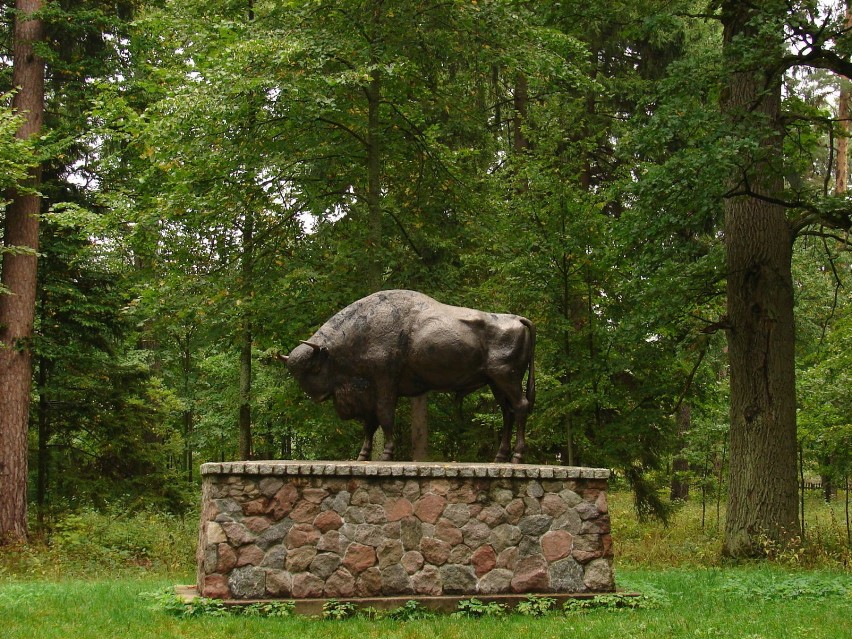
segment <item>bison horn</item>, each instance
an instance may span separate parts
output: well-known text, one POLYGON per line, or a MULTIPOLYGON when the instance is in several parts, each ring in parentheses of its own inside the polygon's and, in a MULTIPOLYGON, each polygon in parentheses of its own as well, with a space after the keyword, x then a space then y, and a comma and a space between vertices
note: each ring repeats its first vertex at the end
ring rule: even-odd
POLYGON ((301 345, 302 344, 309 346, 316 351, 318 351, 322 350, 322 347, 313 343, 306 341, 301 341, 301 345))
POLYGON ((274 354, 275 358, 282 362, 286 364, 287 360, 288 362, 289 356, 282 355, 279 353, 274 354))

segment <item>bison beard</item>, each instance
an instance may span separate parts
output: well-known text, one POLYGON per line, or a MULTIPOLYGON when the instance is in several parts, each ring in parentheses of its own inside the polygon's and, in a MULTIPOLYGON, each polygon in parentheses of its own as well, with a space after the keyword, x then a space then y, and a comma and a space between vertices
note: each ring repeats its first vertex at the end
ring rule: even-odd
POLYGON ((310 339, 294 349, 284 360, 303 390, 317 402, 332 397, 336 411, 342 419, 359 419, 364 425, 364 443, 358 461, 370 460, 374 431, 381 425, 386 439, 382 460, 392 460, 394 448, 393 428, 397 398, 418 396, 430 391, 454 392, 462 396, 484 386, 490 387, 503 413, 501 444, 495 461, 506 461, 510 454, 512 429, 517 421, 517 438, 511 462, 520 463, 525 446, 525 424, 534 402, 535 392, 534 359, 535 327, 528 319, 515 315, 490 313, 443 304, 423 294, 411 291, 394 290, 379 292, 354 302, 328 320, 310 339), (523 385, 524 375, 528 378, 525 391, 523 385))

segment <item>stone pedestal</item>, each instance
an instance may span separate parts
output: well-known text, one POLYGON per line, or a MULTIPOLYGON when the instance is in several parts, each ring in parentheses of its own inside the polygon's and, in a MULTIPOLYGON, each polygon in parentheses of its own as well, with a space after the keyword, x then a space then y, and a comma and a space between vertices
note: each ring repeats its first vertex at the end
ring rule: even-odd
POLYGON ((201 520, 198 550, 198 591, 202 596, 229 600, 462 596, 483 596, 534 593, 562 594, 614 591, 610 527, 606 496, 608 470, 557 466, 446 463, 265 461, 204 464, 201 520))

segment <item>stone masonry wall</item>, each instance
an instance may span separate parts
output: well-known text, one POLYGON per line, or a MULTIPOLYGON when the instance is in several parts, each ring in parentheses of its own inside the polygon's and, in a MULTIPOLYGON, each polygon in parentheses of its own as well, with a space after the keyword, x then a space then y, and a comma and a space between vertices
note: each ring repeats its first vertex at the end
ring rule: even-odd
POLYGON ((351 598, 384 596, 493 595, 527 593, 613 592, 612 543, 606 496, 608 471, 601 469, 501 464, 273 461, 204 464, 202 507, 198 552, 198 591, 205 597, 228 599, 301 598, 351 598))

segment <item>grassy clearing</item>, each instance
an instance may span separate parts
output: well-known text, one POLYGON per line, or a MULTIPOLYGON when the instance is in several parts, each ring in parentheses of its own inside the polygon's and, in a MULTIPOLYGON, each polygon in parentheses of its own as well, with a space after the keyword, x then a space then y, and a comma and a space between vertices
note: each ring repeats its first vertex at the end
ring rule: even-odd
POLYGON ((4 637, 10 639, 204 637, 208 639, 243 636, 256 638, 298 636, 303 639, 363 637, 479 639, 483 636, 552 638, 657 637, 706 637, 762 639, 843 639, 852 636, 852 580, 849 576, 825 571, 805 573, 766 566, 758 568, 647 570, 623 569, 618 576, 623 586, 654 593, 659 605, 646 610, 596 610, 566 613, 558 612, 537 618, 515 615, 499 618, 461 619, 443 616, 411 621, 352 619, 341 621, 299 618, 273 619, 238 617, 177 618, 156 607, 152 599, 141 594, 166 588, 170 581, 125 578, 105 581, 17 582, 0 586, 0 616, 4 621, 4 637))
POLYGON ((4 639, 194 637, 209 639, 249 635, 254 639, 293 636, 302 638, 371 637, 481 639, 484 635, 550 638, 644 637, 727 637, 741 639, 852 639, 852 576, 842 503, 826 507, 816 495, 806 503, 807 527, 805 540, 785 549, 766 548, 772 562, 731 566, 720 560, 721 538, 714 507, 708 508, 702 529, 700 503, 690 502, 678 508, 668 525, 637 522, 627 493, 613 493, 610 499, 616 554, 616 574, 619 587, 649 595, 658 605, 637 610, 602 609, 552 613, 540 618, 520 616, 472 619, 438 617, 409 621, 350 619, 339 621, 297 618, 212 617, 180 618, 166 612, 152 597, 142 597, 142 593, 160 592, 176 583, 192 583, 197 519, 193 516, 181 519, 146 513, 126 515, 85 511, 59 522, 50 538, 22 547, 0 549, 0 611, 4 639))

